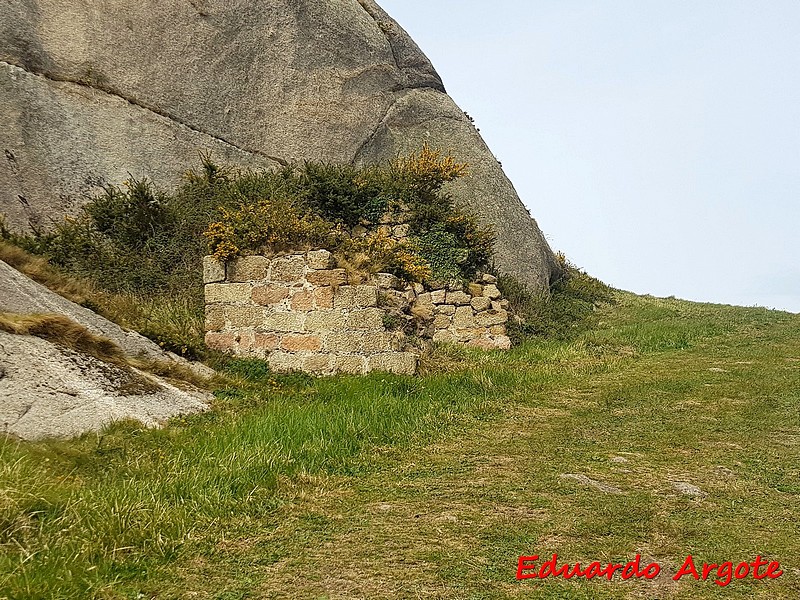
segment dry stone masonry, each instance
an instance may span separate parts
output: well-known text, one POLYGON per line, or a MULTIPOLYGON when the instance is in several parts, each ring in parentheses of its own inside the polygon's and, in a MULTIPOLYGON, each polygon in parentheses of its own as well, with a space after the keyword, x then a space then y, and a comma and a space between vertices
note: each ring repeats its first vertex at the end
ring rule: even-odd
POLYGON ((276 257, 256 256, 241 257, 224 264, 209 256, 204 258, 207 346, 239 356, 264 358, 276 372, 302 371, 321 375, 337 373, 363 374, 372 371, 412 374, 416 372, 420 347, 411 343, 410 331, 423 344, 427 341, 458 343, 485 349, 508 349, 510 345, 505 326, 508 319, 507 301, 503 300, 492 276, 485 275, 466 290, 442 289, 426 291, 421 284, 406 285, 390 274, 378 273, 369 284, 350 284, 346 269, 336 268, 331 254, 324 249, 276 257))

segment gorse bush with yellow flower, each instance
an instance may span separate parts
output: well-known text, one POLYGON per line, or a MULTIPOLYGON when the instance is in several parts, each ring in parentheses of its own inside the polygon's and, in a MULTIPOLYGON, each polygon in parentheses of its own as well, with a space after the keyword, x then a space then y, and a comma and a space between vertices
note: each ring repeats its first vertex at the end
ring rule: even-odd
MULTIPOLYGON (((211 253, 223 261, 245 254, 269 254, 323 247, 332 251, 342 266, 366 276, 379 271, 390 272, 407 281, 437 284, 452 280, 466 280, 490 265, 494 234, 456 204, 444 185, 466 175, 468 166, 447 155, 423 145, 422 149, 379 165, 362 166, 316 162, 299 163, 261 171, 238 171, 217 165, 206 155, 199 169, 186 173, 183 184, 172 195, 156 189, 150 182, 132 178, 121 186, 106 186, 103 193, 88 202, 77 216, 56 224, 50 231, 38 231, 25 237, 0 229, 0 236, 33 253, 47 256, 51 264, 96 284, 103 291, 147 299, 142 306, 156 299, 179 304, 188 321, 184 331, 195 331, 202 322, 203 307, 202 256, 211 253), (387 219, 407 224, 407 232, 401 240, 388 234, 379 226, 387 219)), ((133 319, 139 329, 150 331, 167 347, 192 347, 191 334, 182 334, 179 344, 171 338, 174 324, 152 325, 155 320, 149 313, 133 319)))
POLYGON ((213 254, 222 261, 240 254, 269 253, 317 247, 329 248, 345 263, 365 272, 388 271, 407 281, 434 282, 469 279, 479 270, 487 268, 491 260, 494 237, 490 229, 482 227, 475 218, 457 207, 443 185, 467 174, 466 165, 425 145, 421 150, 380 165, 357 167, 353 165, 309 162, 255 175, 258 180, 243 186, 241 176, 230 181, 236 192, 227 196, 233 203, 220 203, 219 218, 211 223, 204 233, 213 254), (398 217, 409 225, 407 240, 398 240, 374 230, 383 217, 398 217), (373 229, 352 238, 346 233, 359 224, 373 229))

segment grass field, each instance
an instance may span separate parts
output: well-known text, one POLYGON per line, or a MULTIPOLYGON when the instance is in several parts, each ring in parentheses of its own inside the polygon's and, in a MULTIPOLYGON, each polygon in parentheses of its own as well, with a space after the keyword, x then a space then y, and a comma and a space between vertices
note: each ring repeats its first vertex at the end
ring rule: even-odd
POLYGON ((799 598, 800 587, 800 316, 779 312, 620 295, 617 304, 601 310, 594 327, 571 341, 531 341, 505 354, 439 350, 426 375, 412 378, 381 375, 319 379, 270 375, 259 362, 232 362, 214 410, 151 432, 129 423, 73 441, 36 443, 0 442, 0 597, 77 599, 414 598, 490 599, 543 598, 799 598), (637 554, 662 566, 662 575, 653 580, 515 579, 518 555, 553 555, 562 563, 627 562, 637 554), (697 562, 753 561, 757 555, 780 562, 783 575, 776 579, 734 579, 725 587, 687 577, 676 583, 670 577, 690 553, 697 562))

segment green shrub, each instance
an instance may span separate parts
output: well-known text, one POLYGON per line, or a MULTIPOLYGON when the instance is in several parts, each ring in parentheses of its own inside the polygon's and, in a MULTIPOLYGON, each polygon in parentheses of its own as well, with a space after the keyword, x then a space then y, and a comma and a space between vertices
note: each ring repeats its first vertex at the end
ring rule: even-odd
POLYGON ((335 229, 331 224, 290 198, 260 199, 250 203, 243 202, 233 209, 221 208, 221 219, 210 224, 204 235, 209 241, 210 252, 219 260, 226 261, 249 250, 272 253, 289 250, 300 250, 316 247, 327 247, 335 245, 335 229))
POLYGON ((592 325, 595 310, 600 305, 613 302, 612 290, 606 285, 566 262, 561 255, 563 275, 550 286, 549 294, 535 294, 525 285, 511 275, 498 275, 498 287, 510 304, 517 319, 512 319, 508 325, 509 335, 516 344, 528 336, 538 336, 559 339, 571 339, 592 325))
POLYGON ((368 168, 360 169, 348 164, 337 164, 306 162, 299 175, 303 190, 302 196, 310 207, 327 220, 353 226, 363 221, 375 222, 388 210, 390 198, 384 185, 381 169, 368 168))
POLYGON ((184 184, 171 195, 157 190, 148 181, 131 179, 122 186, 110 186, 86 204, 79 215, 56 225, 53 230, 19 237, 0 225, 1 236, 33 253, 47 256, 52 265, 93 282, 102 290, 117 295, 105 298, 104 312, 158 341, 162 346, 190 356, 203 353, 203 290, 201 258, 210 251, 223 261, 238 255, 326 247, 360 273, 390 272, 407 281, 437 281, 470 278, 490 264, 494 239, 490 230, 480 226, 475 218, 458 209, 442 186, 466 174, 466 165, 425 146, 418 152, 375 166, 309 162, 260 171, 235 171, 216 165, 205 155, 198 170, 186 173, 184 184), (376 224, 387 212, 409 224, 409 239, 400 242, 383 233, 351 238, 347 232, 356 224, 376 224))
POLYGON ((219 212, 205 233, 214 254, 223 261, 240 254, 278 251, 323 245, 336 252, 355 271, 367 272, 386 271, 408 281, 429 281, 467 280, 490 265, 495 237, 490 229, 481 227, 476 218, 456 207, 450 195, 443 191, 444 184, 466 174, 466 166, 423 145, 420 151, 384 164, 360 168, 352 165, 308 162, 274 171, 244 174, 230 180, 230 190, 221 196, 219 212), (386 213, 402 217, 409 225, 410 241, 397 243, 385 235, 372 234, 362 238, 349 239, 343 232, 357 224, 374 224, 386 213))

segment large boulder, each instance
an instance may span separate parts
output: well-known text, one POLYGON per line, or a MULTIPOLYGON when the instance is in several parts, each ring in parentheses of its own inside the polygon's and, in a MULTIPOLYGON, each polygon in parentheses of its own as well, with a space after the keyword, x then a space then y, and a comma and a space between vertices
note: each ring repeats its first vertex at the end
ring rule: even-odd
POLYGON ((148 426, 157 426, 172 417, 207 410, 208 394, 189 388, 181 389, 162 379, 129 366, 105 362, 93 356, 30 335, 16 335, 0 331, 0 425, 2 433, 24 439, 37 439, 47 437, 68 437, 101 429, 114 421, 134 419, 148 426))
POLYGON ((0 312, 23 314, 58 314, 66 317, 85 328, 92 334, 111 340, 115 344, 130 358, 161 361, 178 361, 182 364, 189 364, 184 360, 163 350, 158 344, 134 331, 125 330, 115 323, 59 295, 42 285, 30 279, 4 262, 0 260, 0 312))
POLYGON ((0 327, 0 427, 3 433, 27 439, 56 436, 70 436, 100 429, 115 420, 135 419, 148 426, 155 426, 171 417, 207 409, 211 395, 187 384, 176 384, 135 367, 157 364, 166 372, 177 369, 193 372, 196 377, 209 377, 215 372, 199 363, 192 363, 160 348, 157 344, 135 332, 124 330, 116 324, 36 283, 4 262, 0 260, 0 319, 11 316, 36 318, 54 315, 98 340, 109 340, 120 355, 116 361, 49 339, 12 333, 0 327))
POLYGON ((13 227, 40 226, 73 210, 100 185, 146 176, 165 188, 176 184, 181 173, 198 163, 198 152, 211 150, 218 161, 248 166, 273 166, 275 158, 364 162, 384 160, 420 146, 423 141, 447 150, 471 164, 472 176, 453 185, 452 192, 497 229, 499 266, 538 289, 545 289, 556 267, 550 248, 489 149, 467 117, 449 97, 433 66, 401 27, 372 0, 168 0, 158 3, 129 0, 97 0, 77 3, 69 0, 17 0, 0 3, 0 148, 0 209, 13 227))

